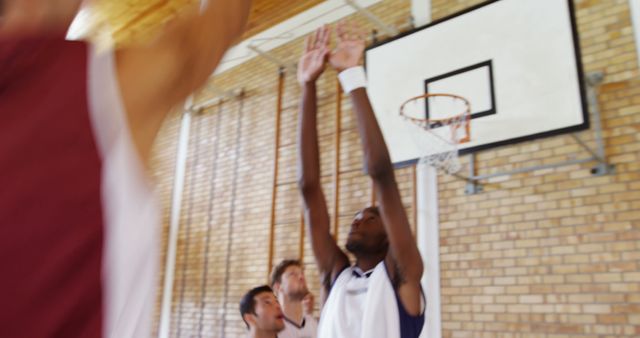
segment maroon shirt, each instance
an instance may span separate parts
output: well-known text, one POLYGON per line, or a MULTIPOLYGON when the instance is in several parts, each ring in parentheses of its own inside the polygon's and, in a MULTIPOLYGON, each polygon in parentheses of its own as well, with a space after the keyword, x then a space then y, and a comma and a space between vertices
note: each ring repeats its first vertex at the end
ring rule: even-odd
POLYGON ((24 338, 64 337, 102 337, 102 287, 101 283, 103 236, 103 219, 101 203, 101 161, 92 130, 88 105, 87 68, 88 47, 85 43, 64 41, 60 38, 32 38, 14 39, 0 38, 0 318, 0 337, 24 338))

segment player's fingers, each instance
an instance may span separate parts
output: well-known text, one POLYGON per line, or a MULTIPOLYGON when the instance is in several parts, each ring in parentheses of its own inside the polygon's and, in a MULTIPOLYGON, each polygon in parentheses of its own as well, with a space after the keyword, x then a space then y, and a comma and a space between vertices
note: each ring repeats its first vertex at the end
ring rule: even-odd
POLYGON ((350 40, 355 38, 354 35, 356 32, 356 26, 354 21, 353 20, 349 20, 347 23, 347 29, 350 40))
POLYGON ((322 32, 321 33, 321 28, 320 28, 316 30, 314 37, 314 49, 319 47, 319 42, 322 32))
POLYGON ((322 60, 326 62, 330 54, 330 49, 328 47, 324 47, 321 54, 322 56, 322 60))
POLYGON ((343 21, 342 21, 337 24, 337 26, 336 30, 339 40, 341 41, 345 40, 346 31, 345 29, 345 25, 343 21))
POLYGON ((326 61, 328 53, 328 49, 326 47, 322 47, 319 52, 316 56, 316 62, 323 64, 326 61))
POLYGON ((323 25, 322 27, 318 28, 318 36, 317 45, 319 48, 323 45, 324 41, 325 32, 324 27, 323 25))
POLYGON ((323 28, 322 45, 324 46, 328 46, 330 39, 331 32, 328 26, 324 25, 323 28))
POLYGON ((312 36, 310 33, 305 40, 305 49, 304 47, 305 53, 310 51, 312 48, 312 36))
POLYGON ((360 39, 360 28, 353 20, 351 23, 351 35, 353 40, 357 40, 360 39))
POLYGON ((360 40, 366 40, 367 34, 367 30, 362 27, 358 27, 357 32, 357 38, 360 40))

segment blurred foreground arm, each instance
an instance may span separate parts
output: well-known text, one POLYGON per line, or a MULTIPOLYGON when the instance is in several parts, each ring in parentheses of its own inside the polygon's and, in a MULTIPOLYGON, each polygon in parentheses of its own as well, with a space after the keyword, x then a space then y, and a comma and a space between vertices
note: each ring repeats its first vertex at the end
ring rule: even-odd
POLYGON ((82 0, 0 0, 0 37, 5 36, 25 36, 25 35, 46 33, 49 35, 55 35, 64 36, 76 15, 80 7, 82 0))
POLYGON ((116 52, 118 75, 123 98, 129 117, 130 126, 136 143, 142 156, 146 158, 154 138, 166 114, 176 105, 182 102, 194 91, 205 84, 230 46, 241 37, 247 22, 251 0, 209 0, 202 10, 195 5, 186 13, 168 24, 162 33, 148 44, 123 49, 116 52))

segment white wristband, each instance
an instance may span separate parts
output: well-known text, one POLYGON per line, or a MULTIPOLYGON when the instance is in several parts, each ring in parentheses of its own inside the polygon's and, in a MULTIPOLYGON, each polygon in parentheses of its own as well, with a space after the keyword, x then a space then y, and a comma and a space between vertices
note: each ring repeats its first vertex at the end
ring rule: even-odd
POLYGON ((341 72, 338 76, 343 89, 345 93, 349 93, 354 90, 360 88, 367 86, 367 81, 365 71, 362 66, 357 66, 355 67, 349 68, 341 72))

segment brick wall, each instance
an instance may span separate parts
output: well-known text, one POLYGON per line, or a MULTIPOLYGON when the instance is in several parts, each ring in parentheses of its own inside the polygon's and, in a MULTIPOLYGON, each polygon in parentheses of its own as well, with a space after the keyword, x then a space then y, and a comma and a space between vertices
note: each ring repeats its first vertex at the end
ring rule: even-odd
MULTIPOLYGON (((464 195, 464 183, 444 174, 439 177, 442 315, 444 337, 631 337, 640 335, 640 100, 640 81, 627 0, 575 1, 585 72, 601 70, 607 74, 599 96, 607 152, 617 174, 593 178, 590 164, 538 171, 485 181, 483 194, 464 195)), ((279 149, 275 149, 275 123, 278 77, 276 66, 262 59, 254 59, 214 78, 214 86, 227 89, 245 88, 243 100, 228 100, 193 117, 173 292, 171 337, 244 337, 245 329, 238 312, 238 300, 247 289, 267 281, 273 161, 277 150, 279 158, 275 208, 274 261, 300 256, 300 206, 295 183, 297 103, 300 93, 293 74, 286 74, 279 149)), ((340 184, 338 242, 344 243, 346 227, 355 211, 371 202, 370 180, 361 173, 361 152, 348 99, 342 99, 340 184)), ((477 164, 480 174, 566 160, 581 150, 569 136, 561 136, 478 153, 477 164)), ((319 82, 319 126, 323 183, 331 214, 335 209, 333 201, 337 86, 334 72, 328 71, 319 82)), ((179 122, 178 115, 167 122, 156 147, 157 176, 165 205, 165 246, 179 122)), ((372 8, 388 24, 402 25, 408 21, 410 2, 402 0, 386 0, 372 8)), ((407 168, 396 172, 408 213, 413 221, 414 168, 407 168)), ((470 6, 480 1, 431 1, 434 20, 470 6)), ((310 286, 317 295, 319 284, 310 247, 305 240, 303 250, 310 286)), ((301 38, 272 51, 283 60, 295 62, 302 47, 301 38)), ((582 132, 579 137, 593 145, 592 132, 582 132)), ((204 89, 200 100, 213 96, 210 90, 204 89)))

